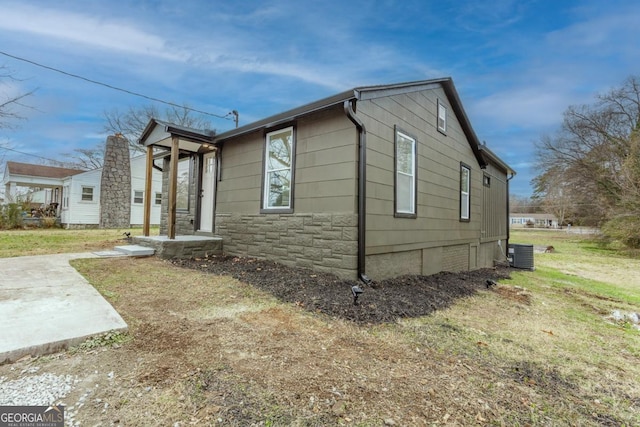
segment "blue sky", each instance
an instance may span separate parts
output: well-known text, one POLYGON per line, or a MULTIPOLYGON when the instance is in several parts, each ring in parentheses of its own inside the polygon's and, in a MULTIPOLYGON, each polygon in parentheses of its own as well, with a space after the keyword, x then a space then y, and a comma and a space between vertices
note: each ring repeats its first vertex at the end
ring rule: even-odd
MULTIPOLYGON (((222 116, 235 109, 240 113, 240 125, 358 86, 452 77, 476 133, 490 148, 518 172, 511 185, 512 193, 529 196, 536 140, 557 130, 567 106, 594 102, 594 96, 620 85, 629 75, 640 75, 640 2, 636 0, 495 0, 490 2, 455 0, 353 1, 253 0, 237 2, 148 0, 72 1, 1 0, 0 51, 118 87, 222 116)), ((27 119, 13 123, 19 127, 0 129, 0 142, 22 152, 59 160, 76 148, 89 148, 104 141, 104 112, 150 104, 147 100, 95 85, 1 55, 0 62, 21 81, 0 80, 0 98, 37 89, 25 102, 30 108, 18 111, 27 119)), ((4 151, 6 160, 40 163, 37 157, 4 151)), ((233 128, 233 121, 213 117, 212 124, 219 132, 233 128)))

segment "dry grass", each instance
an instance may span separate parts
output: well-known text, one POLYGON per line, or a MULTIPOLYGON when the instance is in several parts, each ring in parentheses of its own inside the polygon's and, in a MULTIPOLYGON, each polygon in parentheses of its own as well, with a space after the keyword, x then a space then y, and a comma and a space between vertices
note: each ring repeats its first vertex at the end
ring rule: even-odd
MULTIPOLYGON (((75 266, 105 295, 130 325, 132 339, 116 349, 64 354, 36 361, 47 371, 76 375, 80 383, 65 403, 74 404, 87 389, 93 390, 75 419, 87 424, 160 425, 231 425, 325 426, 520 425, 588 426, 640 425, 640 365, 640 332, 627 325, 613 323, 605 319, 613 309, 640 311, 639 290, 620 284, 590 280, 591 270, 579 270, 572 276, 556 270, 553 264, 564 265, 564 253, 588 252, 587 243, 567 241, 560 236, 553 243, 559 252, 536 256, 536 272, 518 272, 492 290, 480 292, 430 316, 367 327, 309 312, 293 304, 282 304, 268 294, 235 279, 178 268, 157 259, 89 259, 73 261, 75 266)), ((636 274, 635 261, 615 258, 622 278, 636 274)), ((591 265, 605 266, 613 253, 603 257, 593 250, 591 265)), ((22 370, 0 367, 0 376, 14 377, 22 370)))
MULTIPOLYGON (((141 229, 100 229, 78 230, 68 230, 57 228, 36 228, 32 229, 0 230, 0 258, 61 253, 89 252, 99 250, 111 249, 115 246, 125 244, 123 232, 128 231, 135 235, 142 235, 141 229)), ((157 234, 159 229, 153 228, 151 234, 157 234)))

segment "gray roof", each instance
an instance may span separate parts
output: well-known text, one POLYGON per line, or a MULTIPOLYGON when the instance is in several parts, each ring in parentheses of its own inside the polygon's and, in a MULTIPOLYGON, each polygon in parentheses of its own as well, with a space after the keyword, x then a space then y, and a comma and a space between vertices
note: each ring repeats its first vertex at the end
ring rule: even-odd
POLYGON ((6 168, 9 174, 14 175, 29 176, 51 178, 59 179, 85 172, 84 170, 50 166, 24 163, 9 161, 6 164, 6 168))
POLYGON ((442 78, 392 84, 357 87, 268 117, 216 135, 212 132, 185 127, 152 118, 138 141, 144 143, 156 126, 162 126, 165 132, 195 143, 219 143, 239 136, 277 126, 307 115, 336 107, 345 103, 345 101, 373 99, 396 94, 409 93, 431 88, 442 87, 480 166, 484 168, 487 164, 485 156, 507 172, 516 173, 508 165, 492 152, 482 145, 473 129, 451 78, 442 78))
POLYGON ((278 125, 306 115, 341 105, 346 101, 372 99, 393 94, 408 93, 439 86, 443 88, 477 159, 481 166, 485 166, 486 162, 480 153, 480 142, 471 125, 451 78, 443 78, 391 84, 357 87, 317 101, 304 105, 216 135, 214 142, 224 141, 234 137, 278 125))

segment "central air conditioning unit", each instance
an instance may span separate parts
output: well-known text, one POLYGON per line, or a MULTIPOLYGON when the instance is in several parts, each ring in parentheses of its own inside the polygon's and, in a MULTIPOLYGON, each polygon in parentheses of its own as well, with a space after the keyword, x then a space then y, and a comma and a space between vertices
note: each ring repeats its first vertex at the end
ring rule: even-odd
POLYGON ((508 248, 510 266, 516 268, 525 269, 533 271, 534 269, 534 248, 532 244, 509 244, 509 250, 508 248))

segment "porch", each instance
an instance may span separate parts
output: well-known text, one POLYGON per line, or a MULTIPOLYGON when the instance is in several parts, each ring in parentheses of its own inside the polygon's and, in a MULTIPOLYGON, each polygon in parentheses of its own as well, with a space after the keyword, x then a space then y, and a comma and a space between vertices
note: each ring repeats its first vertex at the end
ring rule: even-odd
POLYGON ((180 235, 173 238, 166 236, 136 236, 132 237, 132 243, 142 246, 153 248, 156 256, 163 259, 180 258, 196 258, 222 254, 223 250, 223 238, 216 236, 186 235, 180 235))

